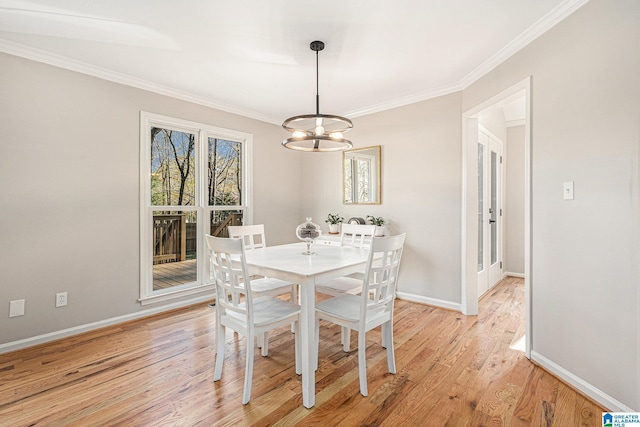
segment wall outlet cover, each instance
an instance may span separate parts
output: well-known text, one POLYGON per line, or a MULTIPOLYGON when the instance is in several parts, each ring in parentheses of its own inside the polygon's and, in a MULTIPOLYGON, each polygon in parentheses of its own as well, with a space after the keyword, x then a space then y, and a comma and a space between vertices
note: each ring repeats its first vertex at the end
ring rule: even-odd
POLYGON ((26 300, 23 299, 19 300, 10 301, 9 316, 10 317, 14 317, 21 316, 25 314, 25 301, 26 300))
POLYGON ((56 307, 62 307, 67 305, 67 292, 56 293, 56 307))

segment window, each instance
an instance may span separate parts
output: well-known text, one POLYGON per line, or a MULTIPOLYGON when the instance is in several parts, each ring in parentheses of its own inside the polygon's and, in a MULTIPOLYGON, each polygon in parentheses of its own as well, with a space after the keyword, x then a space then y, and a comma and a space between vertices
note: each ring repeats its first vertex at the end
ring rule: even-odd
POLYGON ((350 150, 343 153, 343 200, 345 204, 380 204, 379 180, 380 162, 380 146, 361 149, 350 150))
POLYGON ((204 234, 227 237, 227 226, 251 223, 252 216, 250 208, 251 135, 192 122, 141 112, 141 271, 140 300, 143 304, 199 292, 210 288, 206 247, 203 240, 204 234))

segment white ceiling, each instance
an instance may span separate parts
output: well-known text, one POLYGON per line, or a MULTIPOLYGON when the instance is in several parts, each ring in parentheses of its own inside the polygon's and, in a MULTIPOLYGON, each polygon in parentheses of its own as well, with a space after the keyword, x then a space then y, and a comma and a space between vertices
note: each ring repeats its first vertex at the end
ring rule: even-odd
POLYGON ((315 112, 316 77, 314 53, 308 47, 312 40, 323 40, 327 47, 319 54, 320 74, 320 111, 326 114, 340 114, 352 117, 414 102, 459 90, 467 86, 582 5, 588 0, 290 0, 32 0, 0 0, 0 50, 166 94, 278 124, 289 116, 315 112))

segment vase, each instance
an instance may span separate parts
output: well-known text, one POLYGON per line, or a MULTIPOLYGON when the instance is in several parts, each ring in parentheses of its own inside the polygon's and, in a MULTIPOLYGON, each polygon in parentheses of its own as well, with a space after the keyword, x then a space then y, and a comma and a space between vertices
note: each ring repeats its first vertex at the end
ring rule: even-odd
POLYGON ((379 237, 384 236, 385 232, 385 226, 383 225, 381 226, 377 226, 376 225, 374 237, 379 237))
POLYGON ((299 225, 296 229, 296 237, 306 243, 307 247, 305 252, 302 253, 305 255, 311 255, 315 253, 310 250, 311 244, 316 238, 320 236, 321 230, 319 226, 311 221, 313 218, 306 218, 306 222, 299 225))
POLYGON ((329 234, 339 234, 339 228, 340 224, 329 224, 329 234))

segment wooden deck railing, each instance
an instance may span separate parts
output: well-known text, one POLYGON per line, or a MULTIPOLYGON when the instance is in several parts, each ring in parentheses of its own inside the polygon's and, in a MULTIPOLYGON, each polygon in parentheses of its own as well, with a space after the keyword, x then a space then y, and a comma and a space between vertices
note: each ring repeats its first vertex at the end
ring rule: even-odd
POLYGON ((243 218, 242 214, 232 213, 221 223, 213 230, 216 224, 212 224, 212 231, 211 235, 217 237, 229 237, 228 232, 228 226, 233 225, 233 226, 242 225, 242 218, 243 218))
POLYGON ((184 214, 163 214, 163 215, 153 215, 153 239, 154 245, 153 264, 181 261, 186 259, 186 224, 184 214))

